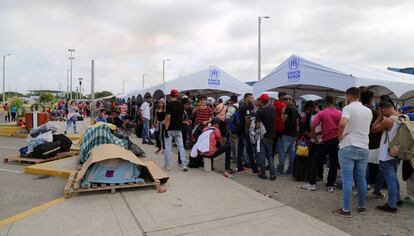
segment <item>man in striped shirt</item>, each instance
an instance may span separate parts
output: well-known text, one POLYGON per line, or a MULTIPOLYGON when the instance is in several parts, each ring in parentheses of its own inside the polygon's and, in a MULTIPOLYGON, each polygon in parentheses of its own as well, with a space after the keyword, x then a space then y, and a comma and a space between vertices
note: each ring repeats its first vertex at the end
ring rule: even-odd
POLYGON ((196 110, 195 108, 193 112, 195 116, 195 124, 198 125, 206 125, 210 122, 213 117, 213 112, 212 108, 208 107, 206 104, 207 97, 205 96, 201 96, 200 99, 200 105, 196 110))

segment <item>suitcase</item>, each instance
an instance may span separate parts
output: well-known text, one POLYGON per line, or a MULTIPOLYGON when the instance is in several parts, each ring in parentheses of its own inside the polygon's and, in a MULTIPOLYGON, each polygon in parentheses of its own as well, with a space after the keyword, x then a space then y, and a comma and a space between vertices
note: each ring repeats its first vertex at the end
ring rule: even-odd
POLYGON ((62 152, 66 152, 70 151, 71 145, 72 147, 72 142, 68 137, 63 134, 59 134, 57 135, 53 135, 53 142, 59 142, 60 144, 61 150, 62 152))
POLYGON ((43 143, 35 147, 32 153, 30 154, 31 158, 44 159, 50 158, 55 156, 57 153, 61 152, 60 142, 45 142, 47 143, 43 143))
POLYGON ((305 182, 309 180, 309 178, 311 170, 311 158, 309 157, 296 156, 293 165, 293 177, 295 181, 303 181, 305 182))

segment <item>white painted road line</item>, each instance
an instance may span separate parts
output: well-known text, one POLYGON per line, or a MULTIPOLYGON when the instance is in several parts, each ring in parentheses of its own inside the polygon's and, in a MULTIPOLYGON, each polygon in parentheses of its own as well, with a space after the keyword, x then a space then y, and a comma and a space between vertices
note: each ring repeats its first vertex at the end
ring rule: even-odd
POLYGON ((0 171, 8 172, 15 173, 20 173, 18 174, 23 173, 25 173, 23 171, 13 170, 8 169, 4 169, 0 168, 0 171))
POLYGON ((19 150, 19 147, 7 146, 0 146, 0 148, 8 149, 19 150))

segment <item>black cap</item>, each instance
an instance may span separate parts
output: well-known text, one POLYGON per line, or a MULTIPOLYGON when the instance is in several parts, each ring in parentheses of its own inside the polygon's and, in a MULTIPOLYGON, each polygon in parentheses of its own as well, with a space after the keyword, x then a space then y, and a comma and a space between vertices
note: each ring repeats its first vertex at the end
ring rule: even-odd
POLYGON ((221 120, 218 118, 213 118, 210 123, 212 124, 210 125, 219 124, 221 123, 221 120))

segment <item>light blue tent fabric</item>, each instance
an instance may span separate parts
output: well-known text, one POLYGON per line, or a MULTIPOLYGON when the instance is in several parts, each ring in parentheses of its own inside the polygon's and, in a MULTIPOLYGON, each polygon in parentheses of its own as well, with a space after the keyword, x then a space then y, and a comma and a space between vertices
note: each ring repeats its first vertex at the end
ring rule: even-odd
POLYGON ((134 182, 135 183, 145 183, 144 179, 140 178, 139 179, 141 172, 136 165, 128 161, 118 158, 114 159, 110 159, 95 163, 87 170, 85 175, 82 180, 82 187, 86 188, 90 187, 92 183, 103 183, 110 184, 134 182))

